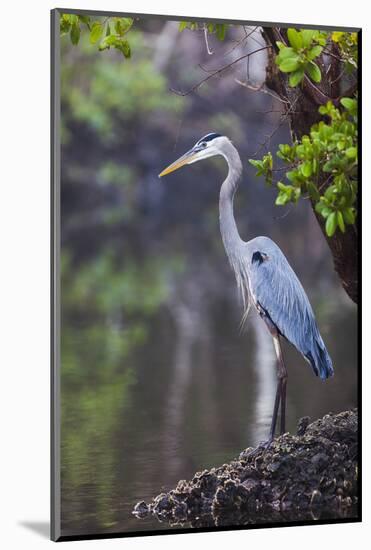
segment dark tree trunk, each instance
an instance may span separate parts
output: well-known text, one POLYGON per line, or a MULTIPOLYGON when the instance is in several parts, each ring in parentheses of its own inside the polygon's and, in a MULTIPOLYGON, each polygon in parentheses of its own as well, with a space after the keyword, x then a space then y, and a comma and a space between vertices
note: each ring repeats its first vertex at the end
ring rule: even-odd
MULTIPOLYGON (((300 139, 304 134, 308 135, 313 124, 322 119, 318 111, 319 106, 331 100, 335 105, 339 105, 341 80, 341 67, 337 58, 336 44, 332 44, 334 57, 331 57, 331 64, 324 77, 323 65, 321 68, 323 76, 321 86, 314 85, 306 76, 300 87, 293 88, 289 86, 287 76, 278 69, 275 60, 278 50, 275 41, 282 41, 287 43, 286 33, 284 29, 264 27, 262 33, 265 42, 271 47, 268 51, 268 61, 266 69, 266 85, 284 101, 285 109, 289 122, 293 140, 300 139)), ((316 213, 312 202, 313 211, 330 248, 333 257, 335 270, 340 278, 343 288, 352 300, 357 303, 358 270, 357 225, 347 226, 344 234, 338 231, 330 238, 326 235, 324 218, 316 213)), ((353 85, 350 89, 344 92, 341 96, 353 96, 358 86, 353 85)), ((322 192, 331 185, 331 179, 322 182, 322 192)))

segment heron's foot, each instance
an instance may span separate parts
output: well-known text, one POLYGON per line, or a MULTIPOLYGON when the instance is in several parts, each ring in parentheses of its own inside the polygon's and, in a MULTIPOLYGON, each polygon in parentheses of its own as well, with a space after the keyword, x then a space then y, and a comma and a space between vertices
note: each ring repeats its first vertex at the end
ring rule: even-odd
POLYGON ((268 450, 271 445, 274 439, 275 438, 269 438, 268 440, 260 442, 256 448, 246 453, 241 453, 240 457, 243 458, 253 458, 259 454, 263 451, 268 450))

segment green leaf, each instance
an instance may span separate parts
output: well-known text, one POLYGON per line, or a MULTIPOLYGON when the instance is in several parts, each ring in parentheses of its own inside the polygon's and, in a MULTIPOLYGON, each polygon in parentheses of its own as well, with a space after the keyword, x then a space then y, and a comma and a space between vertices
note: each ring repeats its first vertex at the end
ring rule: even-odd
POLYGON ((331 212, 327 218, 325 227, 326 231, 326 233, 329 237, 333 236, 336 230, 337 224, 337 219, 336 212, 331 212))
POLYGON ((298 202, 299 199, 301 195, 301 189, 302 188, 298 187, 294 189, 294 193, 293 194, 294 198, 294 202, 298 202))
POLYGON ((96 21, 97 22, 94 22, 91 28, 90 37, 90 41, 93 45, 94 44, 98 41, 99 41, 103 33, 103 27, 101 23, 96 21))
POLYGON ((287 58, 296 57, 298 58, 298 55, 293 48, 284 46, 283 47, 280 51, 277 57, 279 61, 280 62, 287 58))
POLYGON ((325 206, 324 206, 321 211, 321 215, 325 218, 327 218, 332 212, 333 211, 329 208, 325 206))
POLYGON ((340 102, 347 110, 353 110, 356 105, 356 101, 353 99, 346 97, 345 97, 341 99, 340 102))
POLYGON ((328 171, 328 173, 332 172, 333 169, 333 165, 332 161, 328 161, 326 162, 325 162, 322 168, 323 171, 327 173, 328 171))
POLYGON ((340 151, 342 151, 345 147, 345 143, 342 139, 342 141, 338 141, 337 145, 337 149, 340 151))
POLYGON ((300 170, 302 174, 305 178, 309 178, 312 174, 312 165, 311 161, 307 161, 300 165, 300 170))
POLYGON ((216 34, 217 38, 221 41, 224 41, 225 37, 226 29, 226 25, 224 24, 216 24, 216 34))
POLYGON ((341 31, 336 31, 332 33, 331 38, 335 43, 338 43, 342 37, 345 33, 341 31))
POLYGON ((351 225, 355 223, 355 216, 354 209, 352 208, 345 208, 342 213, 344 220, 346 224, 351 225))
POLYGON ((295 153, 295 151, 294 147, 292 148, 287 144, 279 144, 279 149, 276 153, 277 157, 288 162, 292 160, 295 153))
POLYGON ((289 181, 294 182, 298 179, 298 174, 297 170, 291 170, 286 173, 286 176, 289 181))
POLYGON ((321 105, 318 110, 320 114, 324 115, 328 115, 329 113, 329 105, 330 101, 329 103, 328 101, 326 105, 321 105))
POLYGON ((322 53, 323 47, 318 45, 316 45, 308 51, 306 55, 307 59, 311 61, 317 57, 322 53))
POLYGON ((271 153, 270 152, 265 155, 264 156, 262 160, 263 160, 263 164, 266 169, 270 169, 270 171, 273 167, 273 158, 271 153))
POLYGON ((79 15, 78 17, 80 21, 86 25, 87 25, 88 29, 90 26, 90 17, 88 16, 83 15, 79 15))
POLYGON ((73 23, 71 29, 70 34, 70 38, 73 45, 77 45, 79 41, 80 37, 80 27, 78 23, 77 21, 77 23, 73 23))
POLYGON ((67 14, 62 14, 60 20, 66 22, 67 22, 71 24, 71 15, 67 14))
POLYGON ((114 21, 114 31, 119 35, 123 34, 123 28, 121 22, 121 20, 119 18, 114 21))
POLYGON ((306 71, 311 79, 312 80, 317 83, 321 82, 321 78, 322 78, 320 69, 317 64, 311 61, 311 62, 306 65, 306 71))
POLYGON ((304 74, 304 70, 301 68, 292 73, 290 76, 289 80, 289 84, 291 87, 295 87, 296 86, 303 80, 304 74))
POLYGON ((279 67, 281 71, 286 73, 296 71, 299 67, 300 65, 298 56, 292 56, 294 57, 289 57, 280 62, 279 67))
POLYGON ((341 211, 338 211, 336 212, 337 224, 342 233, 345 233, 345 226, 343 216, 341 211))
POLYGON ((118 18, 115 23, 115 29, 116 33, 122 36, 132 27, 133 23, 133 19, 131 18, 118 18))
POLYGON ((316 212, 320 214, 325 218, 327 218, 332 211, 326 204, 321 197, 320 200, 316 203, 315 208, 316 212))
POLYGON ((284 184, 280 181, 278 181, 276 185, 279 190, 285 192, 283 193, 287 193, 288 187, 288 186, 284 184))
POLYGON ((116 43, 117 39, 115 36, 109 35, 110 36, 106 36, 99 45, 99 51, 102 51, 108 49, 116 43))
POLYGON ((354 147, 350 147, 345 150, 345 154, 348 158, 353 159, 357 157, 357 148, 353 146, 354 147))
POLYGON ((315 31, 306 29, 301 31, 301 34, 303 46, 304 48, 308 48, 313 40, 313 39, 315 35, 315 31))
POLYGON ((180 32, 184 31, 187 27, 188 25, 187 21, 181 21, 179 24, 179 30, 180 32))
POLYGON ((293 28, 289 28, 287 32, 288 39, 290 44, 295 50, 300 50, 303 46, 303 42, 302 38, 301 33, 297 31, 293 28))
POLYGON ((249 159, 250 164, 257 168, 262 169, 263 169, 263 162, 261 160, 249 159))
POLYGON ((290 201, 290 197, 286 194, 284 192, 280 192, 277 196, 276 201, 275 199, 275 204, 279 206, 282 206, 286 204, 290 201))
POLYGON ((337 190, 336 186, 334 185, 330 185, 326 190, 324 194, 325 198, 329 201, 333 201, 332 200, 336 194, 337 190))
POLYGON ((325 46, 326 44, 328 35, 326 31, 315 31, 315 33, 314 40, 320 44, 320 45, 325 46))
POLYGON ((122 52, 125 58, 130 58, 131 56, 131 49, 128 41, 126 40, 122 40, 122 41, 115 43, 115 47, 120 51, 122 52))
POLYGON ((61 34, 65 34, 69 32, 71 27, 70 15, 64 14, 61 16, 60 23, 60 30, 61 34))

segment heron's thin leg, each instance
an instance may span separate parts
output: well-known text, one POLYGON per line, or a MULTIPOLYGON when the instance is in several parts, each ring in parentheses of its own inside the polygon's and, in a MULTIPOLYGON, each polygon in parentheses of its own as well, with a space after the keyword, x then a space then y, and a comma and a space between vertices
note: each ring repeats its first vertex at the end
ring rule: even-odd
POLYGON ((280 431, 281 435, 285 432, 286 400, 287 375, 287 371, 284 363, 281 345, 280 343, 279 336, 274 336, 275 351, 276 351, 278 363, 278 376, 280 384, 281 410, 280 427, 280 431))
POLYGON ((281 406, 281 420, 280 431, 281 435, 285 433, 286 431, 285 423, 286 409, 286 395, 287 379, 287 375, 286 377, 282 379, 282 385, 281 406))
POLYGON ((269 441, 270 440, 271 442, 274 438, 276 427, 278 412, 280 404, 282 392, 281 384, 281 380, 282 379, 278 378, 276 393, 274 406, 271 424, 269 441))
POLYGON ((262 443, 253 451, 249 453, 249 456, 256 454, 263 448, 268 448, 274 439, 276 428, 278 412, 281 405, 281 424, 280 426, 281 434, 285 432, 285 415, 286 395, 287 373, 283 360, 282 352, 279 337, 279 332, 277 328, 268 316, 260 308, 259 312, 273 338, 275 350, 277 358, 277 386, 273 412, 270 431, 268 440, 262 443))

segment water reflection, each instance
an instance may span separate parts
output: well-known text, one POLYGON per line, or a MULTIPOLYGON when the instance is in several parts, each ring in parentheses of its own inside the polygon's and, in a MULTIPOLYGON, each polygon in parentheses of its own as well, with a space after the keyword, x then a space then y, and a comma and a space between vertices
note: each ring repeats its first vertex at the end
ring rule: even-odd
POLYGON ((185 456, 179 444, 179 434, 183 427, 183 420, 185 416, 185 407, 190 388, 193 366, 193 356, 200 337, 208 338, 207 318, 204 314, 202 303, 202 298, 199 294, 199 288, 192 282, 183 288, 185 296, 179 297, 178 293, 174 293, 169 305, 175 329, 175 345, 171 378, 168 392, 165 415, 164 436, 164 458, 167 462, 168 473, 173 476, 181 472, 185 456))
MULTIPOLYGON (((244 511, 225 511, 221 514, 216 513, 203 515, 201 514, 191 521, 187 521, 171 520, 165 523, 162 518, 157 517, 159 524, 167 525, 170 528, 205 528, 220 527, 243 526, 258 524, 280 524, 284 523, 289 524, 295 522, 314 522, 341 519, 355 519, 359 517, 359 513, 358 506, 354 505, 353 506, 336 510, 332 509, 304 510, 293 510, 290 512, 284 512, 272 510, 269 514, 256 514, 244 511)), ((145 525, 148 519, 139 520, 145 525)))
POLYGON ((253 423, 254 429, 251 445, 255 445, 267 439, 267 427, 271 420, 274 400, 275 396, 277 383, 276 366, 276 358, 271 337, 269 333, 261 320, 255 312, 251 312, 249 320, 249 327, 253 331, 255 343, 252 364, 255 372, 256 380, 256 386, 255 411, 253 423))
MULTIPOLYGON (((259 317, 250 316, 245 334, 239 334, 238 326, 240 310, 236 301, 211 287, 202 275, 185 274, 176 276, 178 288, 157 292, 157 305, 145 306, 139 301, 128 318, 111 314, 116 305, 114 301, 109 306, 110 315, 76 313, 77 302, 66 300, 63 315, 64 322, 62 360, 62 506, 62 534, 79 534, 169 528, 152 517, 141 522, 131 515, 133 505, 140 500, 148 500, 163 490, 169 490, 179 479, 192 477, 195 471, 223 463, 237 455, 245 447, 263 439, 269 428, 276 381, 274 353, 270 337, 259 317)), ((288 345, 285 349, 289 373, 288 429, 294 430, 299 417, 306 414, 314 418, 330 411, 339 411, 356 404, 355 356, 356 352, 355 309, 349 304, 337 311, 338 295, 335 291, 332 296, 326 295, 327 307, 319 317, 326 341, 333 355, 336 371, 334 383, 323 384, 315 378, 305 362, 288 345)), ((152 278, 160 288, 162 277, 152 267, 152 278)), ((73 294, 73 289, 65 278, 65 290, 73 294)), ((94 274, 94 292, 100 275, 94 274)), ((115 275, 109 279, 114 288, 115 275)), ((135 286, 142 283, 136 277, 135 286)))

